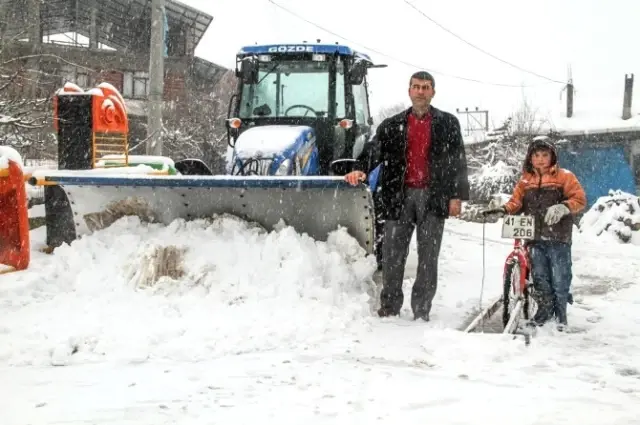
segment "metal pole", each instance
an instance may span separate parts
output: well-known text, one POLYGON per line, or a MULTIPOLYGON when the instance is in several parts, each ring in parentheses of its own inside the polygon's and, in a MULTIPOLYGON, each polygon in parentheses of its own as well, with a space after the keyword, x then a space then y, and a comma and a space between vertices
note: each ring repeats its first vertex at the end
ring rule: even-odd
POLYGON ((162 109, 164 82, 164 10, 165 0, 152 0, 151 21, 150 59, 149 62, 149 86, 148 105, 149 103, 147 141, 146 151, 148 155, 162 155, 162 140, 161 136, 162 128, 162 109))

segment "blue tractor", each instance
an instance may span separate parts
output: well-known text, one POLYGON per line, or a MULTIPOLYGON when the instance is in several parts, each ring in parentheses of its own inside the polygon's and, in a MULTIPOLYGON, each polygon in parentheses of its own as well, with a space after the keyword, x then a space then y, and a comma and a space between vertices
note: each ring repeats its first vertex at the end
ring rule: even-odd
MULTIPOLYGON (((374 64, 368 56, 343 45, 310 44, 246 46, 237 53, 236 73, 239 81, 237 91, 230 104, 227 125, 229 146, 227 172, 236 175, 341 175, 346 173, 371 139, 373 120, 370 113, 366 76, 368 69, 385 66, 374 64)), ((375 187, 375 172, 370 182, 375 187)))

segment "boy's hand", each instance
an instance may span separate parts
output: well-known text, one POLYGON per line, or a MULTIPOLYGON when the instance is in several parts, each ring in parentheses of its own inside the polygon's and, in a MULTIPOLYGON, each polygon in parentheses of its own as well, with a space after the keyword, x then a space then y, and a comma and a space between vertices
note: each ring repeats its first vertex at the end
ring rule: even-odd
POLYGON ((566 215, 570 214, 570 210, 566 205, 562 204, 557 204, 548 208, 547 212, 545 216, 545 222, 549 225, 553 225, 557 223, 566 215))

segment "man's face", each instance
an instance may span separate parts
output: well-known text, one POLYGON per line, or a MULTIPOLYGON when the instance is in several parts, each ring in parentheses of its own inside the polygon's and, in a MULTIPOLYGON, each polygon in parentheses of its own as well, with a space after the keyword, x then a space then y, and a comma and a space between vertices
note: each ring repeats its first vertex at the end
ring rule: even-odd
POLYGON ((423 80, 412 78, 409 89, 409 96, 412 102, 414 108, 425 108, 429 106, 433 97, 435 94, 435 90, 430 80, 423 80))
POLYGON ((546 170, 551 166, 551 152, 546 149, 540 149, 542 150, 537 150, 533 153, 532 158, 532 164, 535 169, 539 169, 546 170))

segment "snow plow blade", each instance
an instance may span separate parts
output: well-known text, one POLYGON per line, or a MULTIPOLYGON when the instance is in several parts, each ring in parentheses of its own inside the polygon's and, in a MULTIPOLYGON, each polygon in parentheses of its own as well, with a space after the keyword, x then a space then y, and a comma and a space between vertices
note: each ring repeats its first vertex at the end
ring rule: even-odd
POLYGON ((106 227, 124 215, 137 215, 144 221, 168 224, 177 218, 188 220, 211 217, 217 214, 231 214, 258 224, 271 231, 281 220, 301 234, 305 233, 316 240, 325 241, 329 233, 341 227, 345 228, 368 253, 372 253, 374 244, 374 216, 372 196, 366 185, 350 186, 340 177, 281 177, 213 176, 160 176, 99 174, 80 171, 53 171, 31 178, 30 184, 45 186, 45 211, 47 230, 47 245, 54 247, 71 242, 79 236, 106 227))

